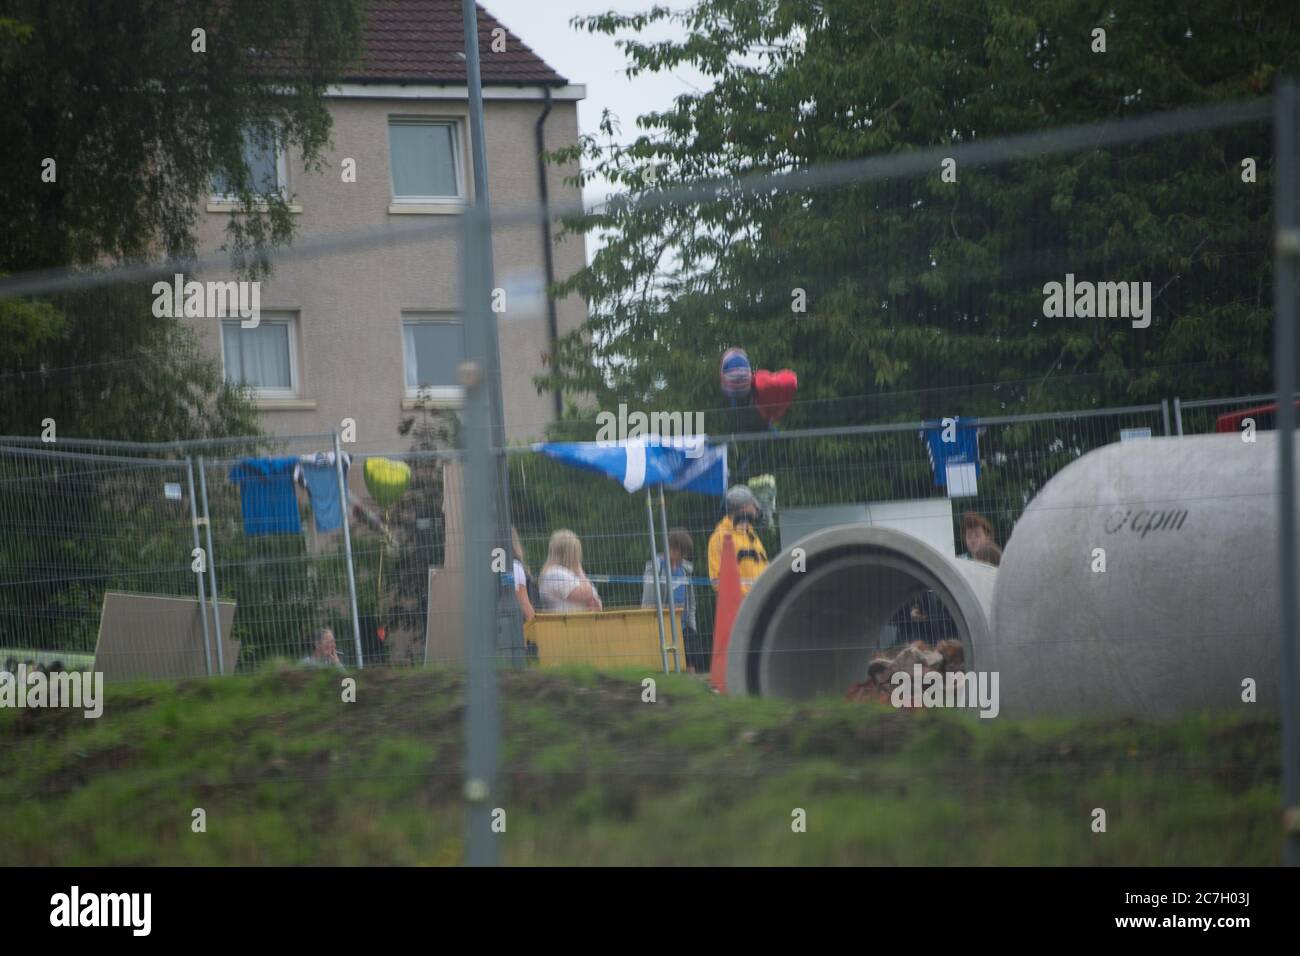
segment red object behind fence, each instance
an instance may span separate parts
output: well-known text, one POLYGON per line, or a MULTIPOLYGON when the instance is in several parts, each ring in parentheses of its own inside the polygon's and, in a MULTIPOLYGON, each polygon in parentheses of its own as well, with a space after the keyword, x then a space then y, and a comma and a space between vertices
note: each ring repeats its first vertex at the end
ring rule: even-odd
MULTIPOLYGON (((1278 407, 1277 403, 1272 403, 1222 415, 1216 418, 1216 433, 1233 433, 1240 432, 1242 421, 1247 417, 1256 419, 1256 431, 1276 429, 1275 418, 1278 407)), ((1294 404, 1300 409, 1300 400, 1294 404)))
POLYGON ((783 369, 776 372, 761 370, 755 372, 753 378, 753 401, 760 415, 770 424, 774 424, 782 418, 792 403, 796 394, 798 382, 796 373, 789 369, 783 369))

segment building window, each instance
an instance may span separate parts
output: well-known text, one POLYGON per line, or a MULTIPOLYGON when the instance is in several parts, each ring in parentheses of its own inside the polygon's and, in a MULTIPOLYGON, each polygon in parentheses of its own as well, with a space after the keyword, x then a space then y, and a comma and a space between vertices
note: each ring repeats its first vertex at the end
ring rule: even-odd
POLYGON ((461 320, 451 317, 413 317, 403 321, 406 393, 409 398, 426 397, 438 400, 460 401, 462 396, 458 368, 464 357, 464 328, 461 320))
POLYGON ((247 385, 255 397, 272 398, 296 397, 298 393, 297 362, 293 317, 270 317, 263 312, 259 324, 253 328, 244 328, 239 320, 222 321, 221 329, 225 377, 230 383, 247 385))
POLYGON ((390 158, 394 203, 458 203, 464 201, 463 180, 460 158, 458 124, 453 120, 389 118, 390 158))
MULTIPOLYGON (((283 194, 287 184, 285 151, 277 133, 249 128, 244 131, 242 148, 244 163, 250 178, 250 188, 255 195, 263 196, 283 194)), ((215 200, 233 200, 237 198, 230 183, 220 171, 212 175, 212 195, 215 200)))

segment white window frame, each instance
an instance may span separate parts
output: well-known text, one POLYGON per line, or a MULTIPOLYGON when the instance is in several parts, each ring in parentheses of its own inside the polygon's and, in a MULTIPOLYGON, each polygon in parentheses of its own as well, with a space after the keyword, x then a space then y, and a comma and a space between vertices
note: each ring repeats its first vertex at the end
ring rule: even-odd
POLYGON ((388 137, 390 188, 393 205, 447 205, 462 206, 468 202, 463 163, 463 141, 461 133, 462 122, 459 117, 398 114, 388 114, 386 130, 388 137), (452 152, 457 193, 456 197, 442 196, 406 196, 397 194, 392 165, 392 145, 391 128, 395 125, 419 126, 426 125, 443 125, 451 127, 452 152))
MULTIPOLYGON (((286 389, 278 387, 268 388, 248 385, 249 392, 254 398, 265 399, 294 398, 300 397, 299 388, 297 330, 297 316, 293 313, 282 312, 269 314, 263 309, 258 325, 283 325, 287 327, 290 387, 286 389)), ((232 326, 239 327, 240 319, 223 319, 220 326, 222 367, 223 379, 230 384, 238 386, 243 383, 233 382, 229 376, 225 360, 225 345, 227 330, 232 326)))
MULTIPOLYGON (((288 198, 288 175, 287 150, 285 146, 281 130, 277 126, 276 133, 276 159, 277 193, 282 198, 288 198)), ((212 189, 210 197, 210 202, 231 203, 238 202, 241 198, 235 193, 219 193, 212 189)), ((263 199, 268 194, 255 194, 253 199, 258 200, 263 199)), ((242 141, 241 143, 241 157, 242 153, 242 141)))
POLYGON ((438 403, 457 405, 463 404, 464 392, 463 387, 452 385, 411 386, 406 384, 408 363, 416 358, 408 353, 406 342, 406 326, 423 325, 459 325, 464 333, 464 320, 459 314, 421 311, 411 311, 402 313, 401 326, 403 359, 402 378, 406 399, 417 399, 426 398, 438 403))

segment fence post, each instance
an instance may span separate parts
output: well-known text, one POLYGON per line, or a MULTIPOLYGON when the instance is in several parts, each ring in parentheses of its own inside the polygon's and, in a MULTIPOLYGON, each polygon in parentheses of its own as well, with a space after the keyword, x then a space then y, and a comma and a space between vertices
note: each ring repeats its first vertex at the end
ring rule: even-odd
POLYGON ((1163 435, 1167 437, 1171 435, 1171 431, 1170 408, 1168 399, 1161 399, 1161 405, 1163 428, 1163 435))
MULTIPOLYGON (((680 674, 682 670, 682 656, 684 648, 684 639, 680 627, 675 624, 676 612, 673 590, 671 560, 668 542, 668 527, 666 519, 666 507, 663 486, 659 485, 660 514, 667 578, 667 587, 670 637, 673 643, 674 671, 680 674)), ((665 672, 667 672, 667 663, 665 658, 665 672)), ((686 608, 683 606, 683 616, 686 608)))
POLYGON ((338 430, 334 429, 333 444, 340 502, 351 615, 354 632, 354 639, 357 668, 363 668, 363 656, 350 531, 350 524, 347 486, 342 461, 342 455, 338 430))
POLYGON ((463 624, 466 667, 466 741, 467 857, 470 865, 489 866, 498 863, 498 838, 491 830, 491 801, 495 796, 500 733, 495 666, 498 633, 496 593, 500 586, 491 568, 490 549, 496 538, 496 473, 491 445, 493 434, 489 391, 491 387, 489 340, 485 326, 492 320, 489 303, 488 278, 480 252, 486 227, 486 210, 476 205, 467 209, 462 217, 462 297, 465 307, 466 360, 460 370, 464 393, 465 493, 463 497, 465 592, 463 624))
MULTIPOLYGON (((196 574, 198 596, 200 604, 207 675, 212 677, 212 653, 208 615, 208 608, 204 588, 204 571, 196 574)), ((197 503, 195 495, 194 468, 193 457, 186 456, 188 489, 190 505, 194 548, 202 550, 199 531, 200 522, 197 511, 197 503)), ((205 554, 203 564, 206 569, 209 565, 211 555, 205 554)))
POLYGON ((215 554, 213 549, 211 527, 204 458, 200 456, 198 460, 198 468, 203 516, 207 547, 207 564, 209 571, 209 581, 219 675, 224 675, 224 655, 220 616, 215 554))
POLYGON ((1300 230, 1297 226, 1297 186, 1296 83, 1291 77, 1280 80, 1275 96, 1274 135, 1275 177, 1274 189, 1275 235, 1274 303, 1275 311, 1274 343, 1279 461, 1279 521, 1278 586, 1281 662, 1284 865, 1300 866, 1300 774, 1296 720, 1297 669, 1295 656, 1296 592, 1294 433, 1296 418, 1293 401, 1296 385, 1296 262, 1300 255, 1300 230))
POLYGON ((660 589, 660 577, 651 491, 647 486, 646 493, 646 510, 651 549, 653 575, 662 666, 665 674, 669 672, 668 668, 663 609, 662 593, 660 589))
POLYGON ((1180 436, 1184 436, 1181 409, 1181 397, 1175 396, 1173 400, 1173 410, 1175 430, 1175 435, 1180 436))

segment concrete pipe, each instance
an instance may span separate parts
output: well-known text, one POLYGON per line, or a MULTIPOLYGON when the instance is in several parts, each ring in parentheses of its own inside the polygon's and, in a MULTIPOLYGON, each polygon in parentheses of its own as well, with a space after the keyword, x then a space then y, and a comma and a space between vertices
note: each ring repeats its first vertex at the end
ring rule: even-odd
POLYGON ((989 614, 998 570, 989 565, 948 557, 913 536, 879 526, 847 525, 822 530, 798 541, 775 558, 742 603, 732 631, 727 662, 727 692, 801 700, 824 694, 840 696, 853 684, 863 680, 881 633, 899 607, 927 590, 934 590, 952 617, 959 637, 965 642, 967 666, 978 667, 983 648, 989 639, 989 614), (796 561, 795 549, 803 549, 802 561, 796 561))
POLYGON ((998 671, 1003 714, 1097 713, 1166 716, 1199 709, 1278 708, 1277 435, 1260 431, 1252 444, 1233 434, 1154 439, 1113 444, 1090 452, 1055 475, 1029 505, 1007 543, 995 591, 992 642, 980 651, 979 668, 998 671), (1243 680, 1255 681, 1257 704, 1243 703, 1243 680))

